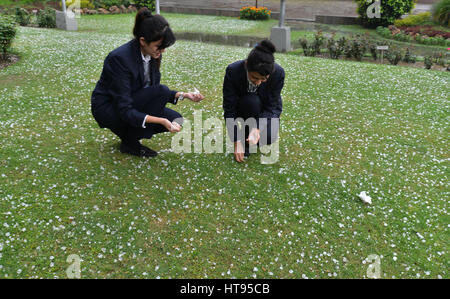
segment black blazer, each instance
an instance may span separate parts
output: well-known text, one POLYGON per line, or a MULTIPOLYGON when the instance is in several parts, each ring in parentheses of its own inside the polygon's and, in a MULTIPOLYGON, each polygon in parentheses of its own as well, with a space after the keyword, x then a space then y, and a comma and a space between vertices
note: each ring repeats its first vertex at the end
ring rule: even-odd
MULTIPOLYGON (((247 74, 245 67, 245 60, 241 60, 231 64, 227 67, 223 85, 223 100, 224 118, 237 118, 237 113, 236 109, 239 98, 243 97, 247 92, 248 83, 247 74)), ((279 118, 282 112, 282 106, 281 91, 284 85, 285 71, 280 65, 275 64, 275 70, 270 76, 268 80, 260 85, 257 91, 262 103, 262 111, 259 116, 259 118, 279 118)))
MULTIPOLYGON (((119 127, 124 125, 140 128, 147 114, 141 111, 136 110, 133 106, 133 94, 145 87, 144 72, 142 57, 138 40, 134 39, 114 50, 106 57, 101 75, 92 94, 91 101, 91 108, 93 115, 100 127, 119 127)), ((150 62, 149 69, 151 81, 149 85, 160 85, 161 74, 159 72, 156 60, 152 59, 150 62)), ((166 97, 176 103, 175 97, 176 91, 172 91, 168 87, 161 85, 166 97)))

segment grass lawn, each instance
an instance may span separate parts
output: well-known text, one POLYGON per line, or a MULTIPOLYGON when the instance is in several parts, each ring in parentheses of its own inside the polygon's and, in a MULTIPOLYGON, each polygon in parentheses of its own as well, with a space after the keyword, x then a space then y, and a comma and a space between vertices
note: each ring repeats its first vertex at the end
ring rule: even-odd
MULTIPOLYGON (((21 27, 13 48, 22 55, 20 62, 0 71, 0 278, 65 278, 69 255, 76 254, 81 257, 81 278, 362 278, 367 276, 367 256, 375 254, 381 258, 381 276, 387 278, 449 278, 449 169, 449 73, 418 69, 277 54, 276 60, 286 71, 280 139, 280 159, 275 165, 260 164, 260 154, 253 154, 245 164, 235 163, 231 154, 176 154, 170 151, 172 134, 165 133, 143 143, 160 152, 156 159, 142 159, 120 154, 118 139, 107 130, 98 128, 90 112, 90 95, 100 75, 104 58, 110 51, 129 40, 132 23, 131 14, 127 21, 106 17, 80 18, 80 32, 21 27), (373 205, 364 205, 356 195, 365 190, 372 198, 373 205)), ((191 121, 195 110, 202 110, 203 118, 222 117, 222 82, 226 65, 248 55, 250 49, 179 41, 163 56, 162 81, 173 89, 188 90, 198 89, 207 97, 201 104, 182 102, 174 108, 191 121)), ((203 29, 233 30, 207 23, 203 29)), ((170 20, 175 29, 184 23, 170 20)), ((223 26, 240 27, 232 22, 223 26)))

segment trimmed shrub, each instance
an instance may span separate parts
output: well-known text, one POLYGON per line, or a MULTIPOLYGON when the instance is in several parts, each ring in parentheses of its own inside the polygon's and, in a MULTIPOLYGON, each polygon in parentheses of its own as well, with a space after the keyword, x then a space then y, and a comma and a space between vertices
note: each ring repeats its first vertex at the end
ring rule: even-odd
POLYGON ((27 26, 30 22, 31 18, 31 14, 25 9, 21 7, 16 7, 14 13, 15 11, 15 19, 18 24, 22 26, 27 26))
POLYGON ((450 27, 450 0, 441 0, 433 5, 432 11, 433 17, 434 20, 444 26, 450 27))
POLYGON ((411 42, 413 38, 410 35, 402 33, 399 33, 393 36, 395 40, 401 41, 404 42, 411 42))
POLYGON ((445 66, 446 63, 445 58, 445 54, 441 52, 437 52, 433 54, 432 58, 434 63, 441 66, 445 66))
POLYGON ((304 38, 299 40, 301 46, 303 50, 304 55, 307 56, 315 56, 315 51, 314 46, 310 45, 307 39, 304 38))
POLYGON ((425 56, 424 59, 424 64, 426 69, 431 69, 431 68, 433 64, 433 58, 430 56, 425 56))
MULTIPOLYGON (((76 1, 78 0, 66 0, 66 7, 69 9, 71 5, 79 4, 79 7, 71 7, 74 8, 78 8, 82 9, 86 8, 90 9, 94 9, 95 7, 92 0, 79 0, 78 4, 76 1)), ((62 7, 62 3, 59 3, 59 6, 62 7)))
POLYGON ((421 25, 423 24, 431 19, 431 13, 429 12, 425 12, 417 15, 412 15, 408 16, 403 19, 399 19, 394 22, 395 27, 399 27, 406 26, 404 27, 421 25))
POLYGON ((386 57, 388 60, 392 65, 396 65, 401 61, 403 56, 400 50, 393 48, 395 49, 391 48, 387 51, 386 56, 386 57))
POLYGON ((12 43, 12 42, 16 35, 17 30, 15 21, 12 18, 5 16, 0 15, 0 50, 2 55, 0 57, 3 61, 7 59, 7 53, 12 43))
POLYGON ((331 59, 340 59, 338 58, 342 55, 343 49, 339 44, 334 38, 334 32, 332 36, 332 37, 329 38, 326 43, 327 44, 327 48, 331 59))
POLYGON ((337 42, 338 48, 341 54, 344 53, 347 48, 347 39, 345 37, 341 37, 337 42))
POLYGON ((353 40, 351 46, 351 51, 352 55, 356 60, 361 61, 366 49, 366 48, 363 42, 358 38, 357 38, 353 40))
POLYGON ((415 0, 383 0, 379 2, 381 7, 380 12, 380 18, 369 18, 367 11, 370 6, 375 3, 375 1, 359 0, 354 0, 357 4, 357 12, 360 16, 359 18, 363 26, 370 28, 375 28, 378 26, 387 26, 394 23, 395 20, 399 19, 402 15, 407 14, 414 8, 414 4, 415 0))
POLYGON ((50 8, 45 8, 47 9, 42 10, 41 9, 37 15, 37 22, 39 27, 46 28, 56 28, 56 15, 55 10, 50 8))
POLYGON ((240 19, 257 20, 266 20, 270 18, 271 13, 270 9, 269 11, 266 7, 262 7, 256 8, 258 7, 245 6, 247 7, 242 7, 240 10, 240 19))
POLYGON ((371 43, 369 46, 369 50, 371 55, 373 59, 374 60, 376 61, 378 57, 378 53, 377 46, 375 43, 371 43))
POLYGON ((376 28, 376 32, 380 35, 386 38, 390 38, 392 37, 392 33, 391 32, 387 27, 379 26, 376 28))
POLYGON ((322 45, 323 47, 325 43, 325 38, 323 35, 322 31, 318 31, 314 36, 314 40, 312 45, 314 50, 315 55, 319 55, 321 52, 322 45))
POLYGON ((143 7, 147 7, 150 11, 155 11, 155 0, 134 0, 134 2, 136 6, 137 9, 139 9, 143 7))
POLYGON ((309 43, 307 39, 303 38, 299 40, 301 47, 302 45, 303 51, 305 56, 315 56, 320 54, 321 53, 321 49, 325 44, 325 38, 322 33, 322 31, 318 31, 314 36, 314 41, 310 43, 309 43))
POLYGON ((416 56, 411 53, 409 48, 407 48, 406 51, 405 55, 403 59, 404 62, 409 63, 415 63, 416 61, 416 56))

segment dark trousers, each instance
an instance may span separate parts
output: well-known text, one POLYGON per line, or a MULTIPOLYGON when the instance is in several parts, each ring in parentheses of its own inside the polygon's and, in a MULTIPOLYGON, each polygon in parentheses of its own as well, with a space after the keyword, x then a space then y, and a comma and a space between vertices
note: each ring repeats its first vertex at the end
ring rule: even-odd
MULTIPOLYGON (((181 114, 169 108, 165 107, 168 102, 174 100, 172 99, 165 98, 158 85, 144 88, 132 95, 133 101, 133 107, 139 111, 147 114, 151 116, 165 118, 172 122, 175 120, 182 126, 183 120, 181 114)), ((123 142, 133 145, 140 141, 139 140, 144 138, 149 139, 154 135, 159 133, 168 132, 168 130, 163 126, 158 124, 150 123, 145 124, 146 128, 138 128, 130 126, 122 122, 121 126, 113 127, 109 127, 110 130, 119 137, 120 137, 123 142)), ((116 117, 119 117, 118 112, 116 117)))
MULTIPOLYGON (((253 93, 248 93, 239 100, 237 107, 237 117, 241 118, 245 121, 253 117, 256 121, 256 127, 260 129, 260 140, 257 146, 269 145, 276 141, 278 137, 279 125, 279 118, 258 118, 262 110, 262 104, 260 98, 257 94, 253 93)), ((237 136, 244 136, 243 144, 246 138, 248 138, 250 131, 254 128, 251 124, 251 122, 246 122, 251 125, 242 126, 241 131, 237 136)), ((236 134, 239 128, 235 128, 236 134)))

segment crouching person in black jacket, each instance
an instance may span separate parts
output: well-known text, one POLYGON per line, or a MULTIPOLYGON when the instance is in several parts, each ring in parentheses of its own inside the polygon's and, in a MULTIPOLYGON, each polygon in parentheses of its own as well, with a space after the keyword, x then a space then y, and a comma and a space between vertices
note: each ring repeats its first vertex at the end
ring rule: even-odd
POLYGON ((249 145, 256 145, 261 146, 271 144, 277 140, 279 128, 279 121, 282 110, 282 104, 281 93, 284 83, 285 73, 282 67, 275 63, 274 55, 275 51, 275 47, 269 40, 264 40, 256 45, 249 55, 246 60, 242 60, 232 63, 227 67, 223 85, 223 106, 227 129, 229 135, 234 144, 234 154, 236 162, 243 162, 245 156, 249 156, 249 145), (238 125, 239 121, 242 125, 240 129, 238 125))
POLYGON ((154 15, 146 8, 142 8, 136 16, 133 32, 135 38, 129 42, 112 51, 106 58, 101 76, 92 94, 91 103, 92 114, 100 127, 109 129, 121 139, 120 152, 143 157, 156 157, 157 152, 141 144, 140 140, 144 138, 150 139, 154 134, 165 132, 180 132, 183 120, 181 114, 164 106, 168 103, 175 105, 178 101, 188 98, 196 103, 204 98, 200 93, 185 93, 172 90, 165 86, 160 84, 161 75, 159 70, 161 62, 161 55, 166 49, 175 43, 175 37, 167 21, 161 15, 154 15))

